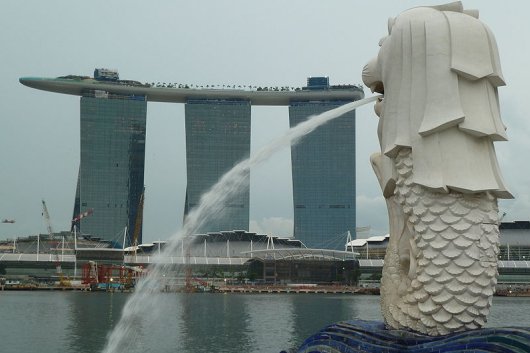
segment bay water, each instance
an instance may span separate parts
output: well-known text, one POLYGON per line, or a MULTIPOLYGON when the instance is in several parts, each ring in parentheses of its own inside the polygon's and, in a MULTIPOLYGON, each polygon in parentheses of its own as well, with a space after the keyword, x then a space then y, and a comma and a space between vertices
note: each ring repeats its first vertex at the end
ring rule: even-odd
MULTIPOLYGON (((271 294, 157 293, 150 297, 162 315, 147 315, 143 318, 136 318, 134 324, 136 334, 127 345, 130 353, 143 352, 163 353, 168 352, 196 353, 205 352, 238 353, 255 352, 272 353, 293 349, 301 344, 303 340, 329 323, 350 319, 383 320, 379 311, 379 296, 308 294, 271 294)), ((80 352, 84 353, 101 352, 111 331, 121 316, 123 308, 131 294, 122 293, 5 291, 0 293, 0 353, 65 353, 80 352)), ((488 327, 530 326, 530 298, 495 297, 488 323, 488 327)))

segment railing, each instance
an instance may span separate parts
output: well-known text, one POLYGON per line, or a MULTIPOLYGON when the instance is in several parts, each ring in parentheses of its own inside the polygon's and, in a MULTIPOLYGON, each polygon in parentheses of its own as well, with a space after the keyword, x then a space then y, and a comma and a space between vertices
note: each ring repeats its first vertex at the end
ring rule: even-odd
MULTIPOLYGON (((27 254, 29 253, 0 253, 0 262, 57 262, 57 254, 46 253, 34 254, 36 253, 27 254)), ((69 255, 58 255, 59 262, 76 262, 76 255, 71 254, 69 255)))
MULTIPOLYGON (((186 257, 180 256, 166 257, 143 255, 133 256, 135 255, 126 255, 124 258, 124 262, 128 264, 152 264, 156 263, 175 264, 179 265, 182 264, 186 264, 186 257)), ((242 265, 252 258, 248 257, 201 257, 191 256, 188 261, 192 265, 242 265)))
POLYGON ((530 261, 530 248, 526 246, 514 245, 504 245, 500 247, 499 260, 508 261, 530 261))
MULTIPOLYGON (((73 263, 77 261, 75 254, 62 254, 58 255, 50 253, 42 253, 38 254, 32 253, 0 253, 0 263, 19 262, 37 262, 42 263, 49 262, 54 263, 58 260, 62 263, 73 263)), ((499 257, 499 268, 526 269, 530 269, 530 250, 522 247, 518 248, 510 247, 510 252, 506 247, 501 247, 501 251, 499 257)), ((154 255, 126 255, 124 258, 124 263, 129 264, 151 264, 155 263, 182 264, 186 264, 186 258, 182 256, 162 257, 154 255)), ((193 265, 243 265, 252 257, 205 257, 191 256, 189 262, 193 265)), ((382 258, 370 258, 366 259, 361 256, 359 262, 361 268, 381 268, 385 262, 382 258)))

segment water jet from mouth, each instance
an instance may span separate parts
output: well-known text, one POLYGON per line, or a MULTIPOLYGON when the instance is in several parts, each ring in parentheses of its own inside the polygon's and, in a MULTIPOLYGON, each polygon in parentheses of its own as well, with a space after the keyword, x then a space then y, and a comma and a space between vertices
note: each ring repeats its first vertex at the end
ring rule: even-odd
POLYGON ((312 117, 290 129, 284 134, 260 149, 249 158, 240 162, 222 176, 218 182, 208 191, 204 193, 198 205, 187 216, 181 230, 171 237, 162 252, 158 257, 158 262, 149 267, 148 275, 138 282, 133 293, 125 305, 120 320, 109 336, 103 353, 129 352, 135 347, 140 335, 136 330, 140 323, 144 321, 150 316, 157 313, 157 304, 153 296, 160 292, 160 279, 173 265, 162 260, 164 257, 168 257, 177 252, 181 238, 192 236, 205 223, 212 218, 221 216, 226 202, 231 197, 236 195, 238 191, 247 186, 250 168, 258 165, 264 162, 281 149, 295 144, 316 128, 354 109, 374 101, 381 96, 378 95, 343 105, 339 107, 312 117))

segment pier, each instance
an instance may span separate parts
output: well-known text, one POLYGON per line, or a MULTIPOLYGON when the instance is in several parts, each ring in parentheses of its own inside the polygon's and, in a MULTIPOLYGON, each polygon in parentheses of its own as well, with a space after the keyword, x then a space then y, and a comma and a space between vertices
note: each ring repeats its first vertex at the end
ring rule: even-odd
POLYGON ((217 292, 226 293, 275 293, 312 294, 379 294, 379 288, 365 288, 350 286, 317 285, 255 285, 257 286, 249 285, 231 285, 229 286, 221 286, 215 289, 217 292))

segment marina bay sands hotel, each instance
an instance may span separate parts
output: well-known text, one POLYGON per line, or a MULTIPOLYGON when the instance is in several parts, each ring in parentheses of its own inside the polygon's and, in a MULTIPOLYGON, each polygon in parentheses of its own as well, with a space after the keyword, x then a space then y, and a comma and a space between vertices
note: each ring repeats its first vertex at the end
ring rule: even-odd
MULTIPOLYGON (((204 88, 193 88, 187 85, 146 84, 129 80, 120 80, 117 71, 96 68, 93 77, 71 75, 55 78, 21 78, 20 83, 33 88, 60 93, 80 96, 80 167, 74 209, 74 216, 93 208, 93 215, 79 220, 80 232, 111 240, 127 226, 131 233, 141 214, 141 202, 144 186, 147 102, 184 103, 185 107, 187 182, 184 217, 199 201, 201 196, 227 171, 237 163, 250 155, 251 105, 289 106, 289 123, 291 128, 309 117, 364 97, 362 88, 355 85, 330 85, 328 77, 309 77, 304 88, 254 88, 246 89, 208 87, 204 88)), ((308 247, 325 247, 328 240, 350 231, 355 235, 355 111, 351 111, 313 131, 297 144, 291 146, 294 218, 294 237, 300 240, 308 247)), ((250 186, 226 204, 222 218, 203 225, 199 233, 249 229, 249 208, 250 186)))

